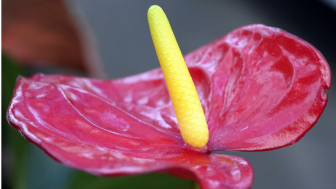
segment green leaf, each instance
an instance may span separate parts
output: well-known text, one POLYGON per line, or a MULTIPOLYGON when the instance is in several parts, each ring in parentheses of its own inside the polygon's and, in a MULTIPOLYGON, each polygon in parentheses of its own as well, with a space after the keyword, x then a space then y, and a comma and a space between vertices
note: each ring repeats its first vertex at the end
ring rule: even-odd
POLYGON ((6 185, 10 185, 14 188, 19 189, 26 189, 26 178, 25 176, 27 172, 27 159, 26 161, 28 144, 24 138, 9 125, 6 119, 6 112, 12 96, 16 80, 19 75, 25 75, 22 69, 14 63, 15 62, 5 55, 2 55, 2 65, 1 63, 2 71, 2 121, 2 135, 3 147, 7 153, 3 153, 3 158, 11 159, 12 164, 5 165, 5 169, 11 170, 8 176, 12 181, 4 181, 6 185))
POLYGON ((108 188, 119 189, 158 189, 156 188, 165 189, 170 189, 172 188, 177 189, 181 188, 182 189, 192 188, 193 184, 193 180, 186 180, 165 174, 156 173, 152 173, 140 175, 127 176, 111 177, 100 177, 96 176, 83 172, 77 172, 74 176, 72 182, 67 189, 104 189, 108 188))

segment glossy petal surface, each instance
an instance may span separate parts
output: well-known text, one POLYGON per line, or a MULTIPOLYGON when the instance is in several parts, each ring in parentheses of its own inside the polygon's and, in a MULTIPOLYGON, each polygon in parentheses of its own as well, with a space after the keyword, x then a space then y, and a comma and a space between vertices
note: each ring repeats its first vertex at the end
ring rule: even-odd
POLYGON ((190 72, 195 84, 208 122, 210 134, 209 143, 202 152, 195 151, 186 145, 181 137, 174 112, 161 70, 159 69, 138 75, 116 80, 107 81, 65 76, 54 76, 36 75, 30 78, 19 78, 14 93, 7 115, 9 122, 29 140, 35 143, 57 160, 67 165, 101 175, 135 174, 152 171, 166 172, 180 177, 198 179, 203 188, 246 188, 251 185, 253 177, 252 169, 246 161, 237 157, 207 153, 212 150, 229 150, 252 151, 274 149, 294 143, 312 127, 322 112, 328 100, 325 91, 330 86, 330 70, 322 55, 312 46, 300 39, 281 30, 260 25, 252 25, 238 29, 223 37, 199 49, 185 57, 190 72))
POLYGON ((327 102, 327 95, 326 90, 330 88, 331 76, 328 64, 318 50, 308 43, 299 38, 277 28, 272 28, 261 25, 253 25, 240 28, 186 56, 186 60, 189 64, 202 70, 209 79, 210 93, 205 104, 207 108, 207 118, 210 131, 210 140, 209 145, 211 150, 228 150, 251 151, 274 149, 296 143, 314 124, 322 113, 327 102))
MULTIPOLYGON (((55 159, 69 166, 87 171, 94 174, 108 176, 130 174, 136 174, 154 171, 159 172, 165 172, 179 177, 198 180, 203 188, 247 188, 252 184, 253 176, 252 168, 248 162, 241 158, 232 156, 199 152, 188 148, 184 143, 177 128, 169 127, 165 128, 159 124, 155 127, 143 121, 115 106, 116 101, 112 101, 107 98, 94 94, 103 94, 96 86, 107 83, 114 84, 109 81, 97 81, 66 76, 49 76, 37 75, 29 79, 25 78, 19 78, 15 91, 16 95, 13 99, 8 115, 11 125, 20 131, 26 138, 39 146, 55 159)), ((130 112, 135 111, 131 107, 130 112)), ((153 122, 154 126, 159 122, 153 122)))

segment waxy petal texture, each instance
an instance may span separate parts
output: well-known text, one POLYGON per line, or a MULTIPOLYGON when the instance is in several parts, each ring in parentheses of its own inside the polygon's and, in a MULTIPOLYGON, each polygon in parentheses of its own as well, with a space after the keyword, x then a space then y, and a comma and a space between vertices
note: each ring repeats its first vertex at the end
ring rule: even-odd
POLYGON ((327 101, 326 91, 330 85, 330 71, 328 65, 320 53, 308 43, 281 30, 260 25, 252 25, 238 29, 223 37, 191 53, 185 57, 191 75, 196 86, 209 127, 210 137, 206 148, 201 151, 195 151, 184 143, 179 131, 176 118, 161 70, 157 69, 138 75, 115 80, 106 81, 58 75, 52 76, 38 75, 28 78, 22 77, 18 79, 7 117, 11 125, 23 134, 26 138, 39 146, 57 160, 69 166, 87 171, 94 174, 109 176, 113 175, 136 174, 153 171, 164 172, 184 178, 197 179, 203 188, 248 188, 252 185, 253 175, 251 166, 242 158, 218 154, 208 154, 213 150, 225 150, 254 151, 274 149, 295 143, 313 126, 323 111, 327 101))
POLYGON ((207 110, 207 117, 210 133, 210 140, 208 144, 211 150, 227 150, 248 151, 269 150, 293 144, 299 140, 316 122, 322 113, 327 103, 327 95, 326 90, 330 88, 331 76, 329 65, 317 49, 305 41, 282 30, 261 25, 253 25, 240 28, 217 40, 193 52, 185 57, 190 66, 200 68, 209 79, 210 93, 205 103, 207 110))
MULTIPOLYGON (((130 114, 133 111, 142 112, 136 105, 127 112, 115 105, 119 103, 123 104, 126 102, 118 102, 117 94, 115 101, 110 99, 107 88, 104 92, 96 86, 104 86, 108 85, 113 86, 114 82, 83 79, 67 76, 50 76, 36 75, 28 79, 22 77, 18 79, 15 91, 16 96, 12 100, 8 115, 11 125, 21 132, 26 138, 39 146, 55 159, 66 165, 99 175, 108 176, 146 173, 147 172, 163 172, 184 178, 198 180, 203 188, 249 188, 253 180, 253 169, 247 161, 238 157, 220 154, 211 154, 192 150, 187 147, 181 137, 176 127, 164 127, 156 122, 145 122, 130 114), (100 96, 96 94, 106 94, 100 96)), ((111 86, 111 92, 115 93, 111 86)), ((118 85, 118 81, 114 84, 118 85)))

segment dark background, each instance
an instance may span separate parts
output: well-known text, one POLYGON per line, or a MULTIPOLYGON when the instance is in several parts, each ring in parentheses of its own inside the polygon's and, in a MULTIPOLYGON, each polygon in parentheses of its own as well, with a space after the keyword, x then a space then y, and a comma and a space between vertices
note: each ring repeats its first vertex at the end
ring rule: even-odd
MULTIPOLYGON (((144 72, 159 66, 149 31, 147 19, 147 10, 151 5, 156 4, 162 7, 170 22, 183 54, 186 54, 220 37, 241 26, 257 23, 280 28, 309 42, 321 51, 329 63, 333 73, 335 73, 336 61, 336 1, 296 1, 284 0, 280 1, 258 0, 214 0, 210 1, 194 0, 185 1, 177 0, 163 1, 143 0, 121 1, 102 0, 98 1, 86 0, 75 0, 67 3, 76 16, 81 18, 88 24, 97 40, 97 44, 107 78, 117 78, 144 72)), ((305 137, 296 144, 285 148, 266 152, 241 153, 235 152, 222 152, 243 157, 251 163, 254 169, 255 175, 254 183, 252 188, 265 189, 271 188, 276 189, 288 188, 325 189, 336 188, 336 90, 333 82, 328 92, 329 96, 328 104, 318 123, 307 133, 305 137)), ((48 157, 38 148, 30 146, 31 150, 27 159, 28 173, 28 188, 65 188, 73 177, 73 170, 55 162, 48 157)), ((74 178, 85 183, 84 179, 89 179, 87 175, 74 178)), ((108 183, 105 188, 117 188, 113 183, 108 183)), ((121 181, 125 183, 135 181, 125 179, 121 181)), ((108 182, 104 179, 96 182, 108 182)))

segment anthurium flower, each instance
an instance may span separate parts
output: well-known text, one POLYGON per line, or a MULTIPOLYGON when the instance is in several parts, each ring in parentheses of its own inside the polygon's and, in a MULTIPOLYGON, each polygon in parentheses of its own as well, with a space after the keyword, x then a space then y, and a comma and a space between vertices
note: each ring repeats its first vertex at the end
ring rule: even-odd
POLYGON ((189 54, 184 57, 200 98, 209 129, 209 140, 205 148, 195 149, 185 144, 181 136, 171 101, 165 83, 161 69, 153 70, 142 74, 114 80, 99 80, 60 75, 35 75, 29 78, 20 77, 17 82, 7 116, 11 125, 56 160, 68 166, 86 171, 93 174, 107 176, 137 174, 149 172, 163 172, 183 178, 197 180, 202 188, 216 189, 231 188, 248 188, 252 185, 253 175, 252 166, 245 160, 236 156, 212 153, 214 151, 232 150, 239 151, 259 151, 275 149, 294 144, 316 123, 327 103, 327 90, 330 86, 331 76, 329 66, 319 51, 305 41, 282 30, 261 25, 250 25, 238 29, 189 54))

